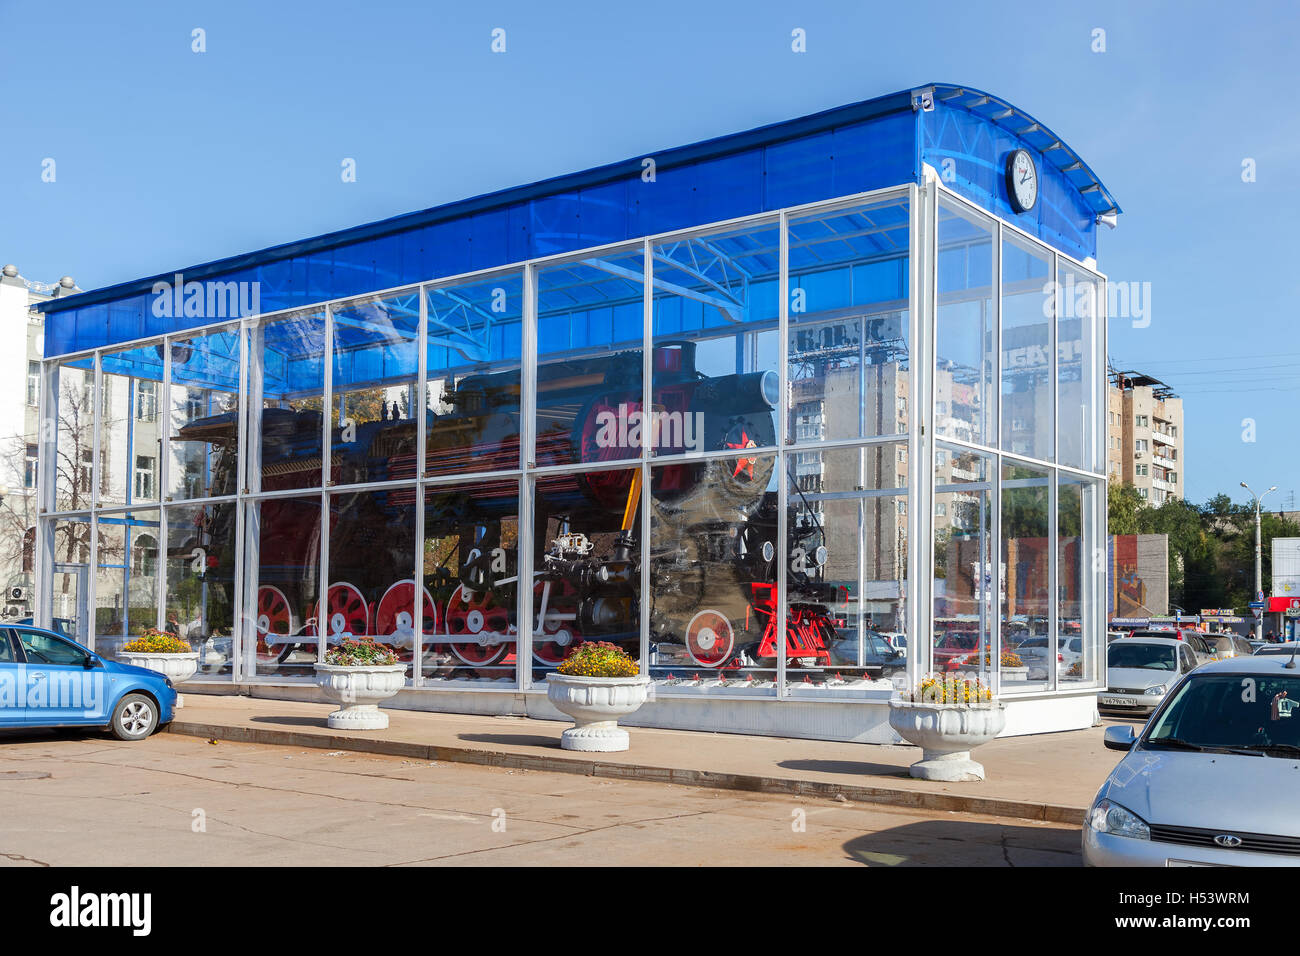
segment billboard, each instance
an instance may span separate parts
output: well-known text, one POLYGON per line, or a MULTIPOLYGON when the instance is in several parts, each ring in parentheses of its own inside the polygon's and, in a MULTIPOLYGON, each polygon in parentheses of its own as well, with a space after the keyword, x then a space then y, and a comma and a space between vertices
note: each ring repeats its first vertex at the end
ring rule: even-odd
POLYGON ((1148 618, 1168 615, 1168 553, 1167 534, 1145 535, 1113 535, 1109 537, 1108 558, 1107 618, 1148 618))
POLYGON ((1272 596, 1281 597, 1300 597, 1300 538, 1274 537, 1271 544, 1272 568, 1272 596))

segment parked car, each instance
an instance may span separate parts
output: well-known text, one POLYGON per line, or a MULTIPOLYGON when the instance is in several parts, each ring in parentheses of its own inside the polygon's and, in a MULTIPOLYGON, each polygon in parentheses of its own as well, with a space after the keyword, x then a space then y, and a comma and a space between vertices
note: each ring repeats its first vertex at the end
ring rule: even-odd
POLYGON ((1215 634, 1204 634, 1203 639, 1212 651, 1213 655, 1219 659, 1224 659, 1239 656, 1250 656, 1253 652, 1248 642, 1243 638, 1228 634, 1217 633, 1215 634))
POLYGON ((939 670, 956 670, 963 666, 966 658, 979 652, 979 637, 975 632, 965 631, 949 631, 936 638, 933 654, 934 669, 939 670))
POLYGON ((1107 727, 1105 747, 1128 752, 1101 787, 1085 819, 1082 834, 1083 860, 1090 866, 1160 866, 1205 865, 1294 866, 1300 858, 1300 817, 1284 796, 1293 787, 1300 746, 1300 668, 1288 671, 1286 658, 1258 655, 1211 662, 1186 675, 1158 708, 1139 735, 1128 725, 1107 727))
POLYGON ((110 660, 53 631, 27 626, 0 627, 0 680, 21 693, 0 697, 0 727, 19 728, 56 727, 101 727, 110 730, 119 740, 142 740, 173 719, 177 693, 169 679, 154 671, 110 660), (38 695, 31 692, 39 684, 45 691, 38 695))
POLYGON ((1108 688, 1098 694, 1098 710, 1128 714, 1150 714, 1181 678, 1199 665, 1191 648, 1186 642, 1168 638, 1133 638, 1114 642, 1107 646, 1108 688))
MULTIPOLYGON (((1042 636, 1027 639, 1013 649, 1029 669, 1028 680, 1046 680, 1050 672, 1048 668, 1049 653, 1048 648, 1048 639, 1042 636)), ((1059 636, 1056 643, 1056 666, 1059 674, 1065 674, 1073 664, 1081 659, 1081 639, 1077 637, 1059 636)))
POLYGON ((899 652, 902 657, 906 659, 908 643, 906 635, 899 632, 879 632, 892 649, 899 652))
POLYGON ((1265 642, 1262 646, 1256 649, 1253 656, 1274 656, 1285 655, 1289 657, 1296 652, 1298 646, 1298 642, 1270 643, 1265 642))
POLYGON ((831 666, 848 667, 863 667, 870 676, 890 677, 905 670, 905 658, 903 654, 891 647, 885 637, 879 633, 870 630, 862 632, 862 663, 859 664, 858 633, 850 632, 831 642, 828 648, 831 666))
POLYGON ((1167 629, 1141 629, 1132 631, 1131 638, 1166 638, 1184 641, 1191 647, 1199 663, 1208 663, 1216 658, 1216 654, 1205 641, 1203 635, 1191 629, 1185 628, 1180 629, 1171 628, 1167 629))

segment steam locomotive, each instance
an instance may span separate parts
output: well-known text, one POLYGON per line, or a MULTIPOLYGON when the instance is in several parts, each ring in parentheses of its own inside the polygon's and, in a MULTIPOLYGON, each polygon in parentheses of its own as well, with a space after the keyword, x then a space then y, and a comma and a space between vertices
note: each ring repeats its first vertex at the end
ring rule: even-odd
MULTIPOLYGON (((589 463, 588 472, 541 473, 535 480, 532 590, 534 658, 539 666, 557 665, 582 640, 605 640, 639 651, 641 571, 639 425, 655 430, 650 438, 660 456, 692 448, 726 453, 651 469, 649 574, 651 659, 708 668, 771 667, 783 651, 792 662, 827 663, 835 632, 817 572, 826 559, 823 529, 816 523, 790 522, 789 551, 812 556, 784 626, 777 619, 778 495, 768 489, 777 457, 756 450, 774 445, 780 381, 774 371, 709 377, 696 371, 694 342, 674 342, 654 348, 654 414, 642 416, 642 354, 633 351, 547 364, 537 368, 536 465, 589 463)), ((258 546, 255 625, 259 668, 272 669, 323 633, 330 644, 348 636, 369 636, 410 660, 415 646, 415 600, 420 600, 424 665, 501 670, 512 666, 518 631, 517 478, 488 476, 468 484, 430 485, 424 489, 424 575, 418 589, 411 573, 417 492, 412 487, 332 493, 329 518, 331 581, 323 606, 315 601, 322 510, 315 494, 264 499, 249 519, 258 546)), ((447 414, 425 409, 427 475, 517 470, 520 452, 520 380, 518 372, 467 375, 446 398, 447 414)), ((417 422, 392 406, 374 421, 333 425, 329 474, 336 486, 417 476, 417 422)), ((263 492, 319 485, 322 410, 266 407, 262 412, 260 459, 263 492)), ((193 420, 176 438, 214 445, 213 494, 234 493, 236 413, 193 420)), ((204 533, 233 535, 234 505, 212 505, 204 533)), ((232 590, 233 565, 209 568, 209 580, 232 590)))

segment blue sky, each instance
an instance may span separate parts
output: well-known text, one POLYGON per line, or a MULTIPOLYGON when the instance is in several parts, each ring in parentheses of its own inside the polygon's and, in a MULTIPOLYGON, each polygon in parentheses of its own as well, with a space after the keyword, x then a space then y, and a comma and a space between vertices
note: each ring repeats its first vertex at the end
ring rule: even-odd
POLYGON ((89 289, 727 133, 934 81, 966 84, 1004 97, 1048 124, 1087 160, 1125 209, 1118 229, 1100 239, 1099 265, 1113 280, 1151 284, 1150 326, 1112 319, 1109 352, 1116 365, 1156 374, 1183 395, 1186 415, 1185 491, 1192 500, 1276 484, 1272 508, 1300 495, 1294 406, 1300 398, 1299 271, 1290 229, 1300 213, 1300 123, 1293 101, 1300 74, 1295 37, 1300 9, 1291 3, 1105 3, 1075 4, 775 2, 536 3, 428 2, 140 2, 121 4, 4 1, 0 5, 6 48, 0 66, 4 137, 0 157, 0 258, 40 281, 70 274, 89 289), (357 183, 340 182, 341 158, 357 159, 357 183), (507 53, 490 52, 491 30, 506 29, 507 53), (791 30, 806 30, 807 53, 791 53, 791 30), (190 52, 194 27, 206 30, 207 53, 190 52), (40 181, 45 157, 57 162, 56 183, 40 181), (1095 28, 1105 29, 1106 52, 1092 52, 1095 28), (1246 158, 1255 160, 1256 182, 1241 181, 1246 158), (1243 419, 1255 421, 1255 442, 1243 442, 1243 419))

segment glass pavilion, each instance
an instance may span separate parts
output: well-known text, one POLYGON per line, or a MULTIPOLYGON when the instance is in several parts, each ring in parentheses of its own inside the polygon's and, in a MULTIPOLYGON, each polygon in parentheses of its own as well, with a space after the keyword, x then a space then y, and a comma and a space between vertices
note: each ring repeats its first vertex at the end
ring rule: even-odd
POLYGON ((202 653, 195 689, 309 696, 313 663, 341 637, 366 635, 395 648, 409 669, 397 707, 550 716, 544 678, 579 640, 609 640, 628 648, 652 677, 656 695, 630 723, 842 739, 891 740, 884 707, 896 685, 930 671, 978 671, 1010 705, 1009 734, 1090 726, 1105 667, 1104 279, 1095 269, 1096 225, 1120 210, 1086 164, 1046 127, 1002 99, 970 89, 934 84, 752 131, 48 303, 43 371, 37 623, 61 626, 109 657, 145 626, 180 632, 202 653), (1037 203, 1019 213, 1007 193, 1006 157, 1027 150, 1039 179, 1037 203))

